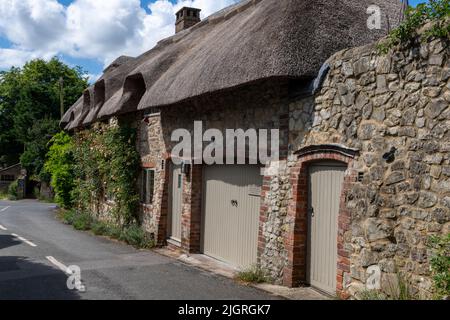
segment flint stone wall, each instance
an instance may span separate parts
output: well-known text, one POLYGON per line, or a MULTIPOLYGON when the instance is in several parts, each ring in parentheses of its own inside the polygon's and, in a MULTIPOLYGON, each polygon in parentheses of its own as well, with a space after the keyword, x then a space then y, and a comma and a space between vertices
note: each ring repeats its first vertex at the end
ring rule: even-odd
MULTIPOLYGON (((330 70, 321 90, 315 97, 291 102, 290 107, 289 143, 294 151, 308 145, 328 144, 332 143, 360 150, 352 168, 363 175, 362 181, 355 183, 346 197, 346 203, 351 212, 351 229, 344 237, 344 247, 350 255, 350 272, 344 275, 346 289, 352 296, 365 289, 368 266, 378 265, 382 272, 382 290, 389 291, 398 271, 403 272, 411 283, 413 292, 428 295, 432 284, 429 265, 430 252, 427 248, 428 237, 433 234, 447 234, 450 229, 450 84, 449 46, 447 41, 435 40, 413 48, 384 55, 379 55, 374 45, 341 51, 329 59, 330 70), (392 147, 396 147, 395 158, 390 164, 382 158, 392 147)), ((289 167, 296 163, 296 157, 290 155, 289 167)), ((279 270, 273 270, 273 275, 279 274, 279 270)))
MULTIPOLYGON (((374 45, 341 51, 329 59, 330 69, 321 89, 315 96, 293 98, 288 95, 287 83, 261 83, 163 109, 160 114, 143 121, 143 114, 137 114, 139 137, 138 146, 143 165, 156 169, 154 202, 150 205, 142 205, 141 216, 146 230, 163 242, 166 236, 167 217, 168 159, 175 143, 169 140, 174 129, 188 129, 192 134, 194 121, 202 120, 204 129, 215 128, 223 132, 227 129, 242 128, 281 129, 281 146, 288 156, 281 159, 279 175, 264 178, 259 245, 259 265, 268 272, 275 283, 283 283, 285 266, 290 263, 285 243, 294 224, 293 218, 287 214, 289 205, 293 198, 292 191, 291 170, 299 160, 294 152, 308 145, 335 144, 359 150, 359 155, 353 162, 351 169, 359 173, 360 181, 355 181, 345 196, 346 205, 351 213, 350 229, 344 236, 342 246, 349 256, 350 268, 343 276, 343 288, 352 296, 365 289, 368 267, 376 265, 382 270, 381 288, 389 294, 399 270, 405 274, 412 285, 412 291, 428 296, 432 286, 429 265, 428 237, 433 234, 449 233, 450 187, 450 74, 448 42, 435 40, 415 48, 379 55, 374 45), (393 162, 386 162, 382 156, 393 148, 397 149, 393 162)), ((189 198, 190 190, 185 190, 185 198, 189 198)))

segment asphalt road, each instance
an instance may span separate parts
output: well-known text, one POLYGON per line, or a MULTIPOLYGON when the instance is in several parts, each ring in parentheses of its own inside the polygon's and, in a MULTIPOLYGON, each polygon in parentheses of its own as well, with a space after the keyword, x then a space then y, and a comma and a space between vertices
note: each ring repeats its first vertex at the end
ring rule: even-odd
POLYGON ((150 251, 141 251, 129 246, 75 230, 63 224, 55 218, 54 205, 28 200, 16 202, 0 201, 0 299, 62 299, 67 300, 90 299, 134 299, 197 300, 248 299, 259 300, 274 299, 274 296, 254 288, 240 285, 233 280, 217 276, 150 251), (85 290, 69 289, 67 285, 68 275, 61 271, 70 266, 80 266, 81 278, 85 290))

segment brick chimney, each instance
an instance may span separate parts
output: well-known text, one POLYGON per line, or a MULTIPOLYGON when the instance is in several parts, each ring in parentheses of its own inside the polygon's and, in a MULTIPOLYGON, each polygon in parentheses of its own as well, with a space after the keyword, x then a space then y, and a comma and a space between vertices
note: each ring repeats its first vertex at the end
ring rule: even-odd
POLYGON ((193 26, 199 22, 201 21, 200 15, 201 9, 192 8, 186 7, 181 8, 176 14, 176 33, 178 33, 193 26))

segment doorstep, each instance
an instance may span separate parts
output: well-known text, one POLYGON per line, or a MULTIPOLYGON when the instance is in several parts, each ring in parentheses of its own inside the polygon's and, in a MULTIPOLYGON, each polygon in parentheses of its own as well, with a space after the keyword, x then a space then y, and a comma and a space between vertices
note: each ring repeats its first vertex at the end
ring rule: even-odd
MULTIPOLYGON (((174 246, 169 246, 171 247, 157 248, 152 250, 162 255, 170 257, 185 263, 207 271, 216 274, 232 279, 235 279, 237 274, 240 270, 230 265, 203 254, 191 254, 189 255, 184 253, 178 248, 174 248, 174 246)), ((275 295, 291 300, 329 300, 330 298, 309 287, 288 288, 287 287, 269 284, 246 284, 275 295)))
POLYGON ((154 251, 160 254, 171 257, 185 263, 205 270, 229 278, 234 279, 238 271, 238 269, 230 265, 203 254, 191 254, 189 255, 181 252, 181 249, 170 246, 171 247, 153 249, 154 251))
POLYGON ((290 300, 332 300, 332 298, 321 293, 310 287, 302 287, 290 288, 282 286, 269 284, 255 284, 254 287, 255 287, 290 300))

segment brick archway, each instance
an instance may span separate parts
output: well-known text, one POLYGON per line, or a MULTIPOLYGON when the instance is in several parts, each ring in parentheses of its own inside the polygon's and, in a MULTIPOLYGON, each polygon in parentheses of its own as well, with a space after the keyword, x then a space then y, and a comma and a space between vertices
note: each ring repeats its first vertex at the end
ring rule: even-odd
POLYGON ((333 145, 323 145, 319 146, 310 146, 300 150, 296 154, 298 157, 296 165, 291 169, 290 180, 292 187, 292 198, 288 210, 288 219, 293 222, 285 238, 285 246, 288 256, 288 264, 284 269, 283 285, 293 287, 306 282, 307 254, 307 244, 308 222, 307 216, 308 200, 308 167, 313 163, 326 160, 332 160, 347 164, 347 170, 345 175, 343 189, 340 200, 338 224, 338 229, 337 250, 338 254, 337 277, 337 285, 336 292, 342 295, 344 290, 343 285, 344 273, 350 272, 350 267, 349 254, 345 249, 343 245, 345 232, 349 230, 350 222, 350 215, 345 202, 346 195, 357 178, 357 174, 352 167, 352 162, 358 153, 356 150, 348 149, 333 145))

